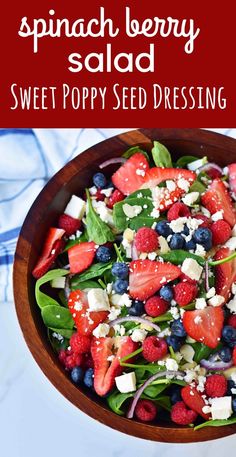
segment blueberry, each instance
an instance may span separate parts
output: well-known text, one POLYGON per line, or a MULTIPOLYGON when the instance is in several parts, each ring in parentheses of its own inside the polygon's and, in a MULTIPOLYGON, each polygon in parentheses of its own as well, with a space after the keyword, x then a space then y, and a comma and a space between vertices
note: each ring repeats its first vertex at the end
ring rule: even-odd
POLYGON ((144 312, 144 303, 142 301, 138 300, 134 300, 132 301, 132 305, 129 309, 128 307, 128 314, 132 316, 139 316, 143 314, 144 312))
POLYGON ((110 248, 105 246, 99 246, 96 252, 96 259, 100 262, 105 263, 110 261, 112 256, 112 254, 110 248))
POLYGON ((127 278, 129 272, 129 268, 127 264, 125 264, 127 263, 117 262, 113 264, 111 272, 112 272, 112 274, 120 279, 123 279, 127 278))
POLYGON ((208 228, 202 227, 200 228, 199 228, 194 232, 193 237, 197 244, 199 244, 203 246, 206 250, 210 250, 212 246, 212 233, 208 228))
POLYGON ((127 292, 128 286, 128 281, 126 280, 121 279, 117 279, 113 284, 113 288, 115 292, 119 294, 123 294, 123 293, 127 292))
POLYGON ((166 238, 173 233, 170 227, 168 222, 165 220, 161 220, 163 221, 160 221, 156 224, 155 231, 160 235, 166 238))
POLYGON ((232 408, 235 413, 236 411, 236 398, 235 396, 232 400, 232 408))
POLYGON ((179 338, 179 337, 172 335, 168 336, 167 335, 166 342, 168 346, 172 346, 173 349, 176 353, 179 350, 182 344, 182 339, 179 338))
POLYGON ((226 346, 222 347, 218 352, 218 354, 220 358, 222 361, 227 363, 228 362, 231 360, 232 354, 230 348, 226 346))
POLYGON ((225 342, 231 347, 235 345, 236 345, 236 329, 228 325, 225 325, 222 332, 222 337, 225 342))
POLYGON ((182 337, 186 336, 186 332, 180 319, 178 319, 174 321, 171 327, 171 334, 178 337, 182 337))
POLYGON ((99 173, 96 173, 93 177, 93 181, 94 185, 98 188, 102 188, 102 189, 106 187, 107 181, 107 180, 103 173, 97 172, 99 173))
POLYGON ((173 298, 173 290, 171 286, 169 285, 164 285, 166 286, 162 286, 159 293, 161 298, 163 298, 165 300, 170 302, 173 298))
POLYGON ((196 242, 192 239, 186 242, 185 243, 185 249, 189 251, 191 250, 195 250, 196 248, 196 242))
POLYGON ((172 250, 182 249, 184 247, 185 241, 181 234, 176 233, 176 234, 173 235, 170 241, 169 245, 172 250))
POLYGON ((183 231, 181 233, 185 235, 189 235, 189 229, 185 223, 183 231))
POLYGON ((84 372, 82 368, 80 367, 74 367, 72 370, 70 375, 72 380, 75 384, 80 384, 82 381, 84 376, 84 372))
POLYGON ((181 389, 177 388, 177 386, 175 385, 173 390, 170 395, 170 398, 171 404, 174 404, 180 401, 182 401, 181 393, 181 389))
POLYGON ((86 387, 91 388, 93 387, 94 381, 94 372, 93 368, 88 368, 85 373, 84 378, 84 380, 83 380, 86 387))
POLYGON ((228 380, 227 385, 227 395, 231 396, 232 394, 232 393, 231 389, 235 389, 236 387, 236 386, 233 380, 228 380))

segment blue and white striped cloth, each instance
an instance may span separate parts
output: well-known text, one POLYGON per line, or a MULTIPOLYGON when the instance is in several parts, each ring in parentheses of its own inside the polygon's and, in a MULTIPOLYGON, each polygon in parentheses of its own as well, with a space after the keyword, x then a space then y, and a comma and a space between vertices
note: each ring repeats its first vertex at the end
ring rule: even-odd
MULTIPOLYGON (((0 301, 12 301, 12 266, 17 238, 24 219, 31 205, 42 188, 51 176, 61 168, 67 162, 75 156, 92 145, 104 139, 130 129, 6 129, 1 129, 0 134, 0 301)), ((236 129, 217 129, 222 133, 227 134, 236 138, 236 129)))

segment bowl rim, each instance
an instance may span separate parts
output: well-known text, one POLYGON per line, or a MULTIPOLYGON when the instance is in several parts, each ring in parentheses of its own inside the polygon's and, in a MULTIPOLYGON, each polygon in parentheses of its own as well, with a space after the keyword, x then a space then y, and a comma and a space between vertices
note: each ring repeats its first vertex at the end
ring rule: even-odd
MULTIPOLYGON (((54 358, 50 355, 43 343, 41 336, 31 312, 28 285, 29 272, 28 265, 32 239, 27 239, 29 231, 35 224, 35 216, 39 205, 46 197, 49 191, 54 199, 62 184, 67 178, 68 171, 70 179, 78 173, 78 161, 92 151, 98 153, 103 149, 103 145, 110 146, 114 149, 114 143, 117 151, 139 143, 151 143, 155 137, 161 141, 170 140, 192 142, 220 148, 226 148, 236 155, 236 140, 221 134, 205 130, 195 129, 168 129, 141 129, 128 131, 105 140, 87 149, 69 162, 51 178, 35 200, 30 209, 21 228, 17 244, 13 269, 13 282, 15 306, 18 319, 25 341, 36 362, 49 380, 64 397, 86 414, 104 424, 123 433, 149 440, 172 443, 182 443, 203 441, 221 438, 236 433, 236 425, 230 425, 222 427, 207 427, 194 432, 190 427, 161 426, 146 424, 135 421, 131 421, 124 417, 117 415, 100 404, 96 403, 74 385, 56 363, 54 358), (20 282, 23 296, 17 291, 20 282), (55 177, 60 178, 55 186, 55 177)), ((37 215, 38 221, 43 213, 43 206, 37 215)))

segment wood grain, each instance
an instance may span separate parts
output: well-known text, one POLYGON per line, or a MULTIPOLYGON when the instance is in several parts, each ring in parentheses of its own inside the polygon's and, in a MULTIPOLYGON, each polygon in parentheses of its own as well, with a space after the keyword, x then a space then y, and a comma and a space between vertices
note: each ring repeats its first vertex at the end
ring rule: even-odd
MULTIPOLYGON (((121 155, 129 146, 140 145, 150 151, 153 140, 159 140, 168 147, 174 158, 184 155, 195 155, 199 157, 207 155, 210 161, 214 161, 224 166, 236 160, 236 140, 214 133, 197 129, 141 129, 122 134, 104 141, 92 147, 74 159, 58 172, 49 182, 42 191, 32 206, 24 222, 19 238, 15 255, 14 272, 14 291, 16 310, 21 328, 28 346, 33 356, 47 377, 62 394, 81 410, 93 418, 115 429, 127 434, 154 441, 184 443, 211 440, 233 434, 236 430, 236 426, 216 427, 202 429, 196 432, 189 428, 163 424, 153 425, 147 425, 118 416, 108 409, 104 401, 74 386, 67 375, 59 364, 56 356, 53 352, 47 338, 46 332, 34 296, 34 281, 31 276, 31 272, 40 251, 44 237, 49 227, 56 223, 57 218, 63 211, 72 193, 78 194, 83 193, 84 187, 91 183, 91 178, 101 161, 121 155)), ((111 166, 106 169, 108 176, 115 168, 111 166)))

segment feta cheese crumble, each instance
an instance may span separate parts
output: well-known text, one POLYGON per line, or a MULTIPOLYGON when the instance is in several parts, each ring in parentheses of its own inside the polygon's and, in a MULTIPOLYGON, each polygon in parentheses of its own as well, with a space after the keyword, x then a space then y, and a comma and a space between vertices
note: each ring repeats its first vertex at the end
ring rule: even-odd
POLYGON ((109 325, 105 323, 100 323, 93 331, 93 335, 97 338, 102 338, 107 336, 110 330, 110 329, 109 325))
POLYGON ((131 335, 131 337, 132 341, 137 342, 143 342, 146 337, 147 333, 147 331, 143 329, 134 329, 131 335))
POLYGON ((115 381, 117 389, 122 393, 126 393, 135 391, 136 389, 136 377, 135 372, 130 372, 117 377, 115 377, 115 381))
POLYGON ((110 304, 108 298, 107 293, 104 289, 93 288, 88 291, 88 295, 87 295, 89 307, 89 311, 109 311, 110 309, 110 304))
POLYGON ((130 205, 126 203, 122 206, 124 214, 130 219, 135 217, 139 215, 142 211, 142 207, 138 205, 130 205))
POLYGON ((197 281, 200 279, 203 269, 198 263, 195 259, 187 258, 186 258, 183 263, 181 269, 181 271, 192 279, 197 281))

